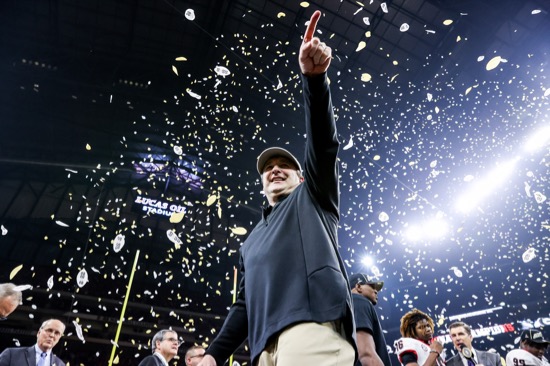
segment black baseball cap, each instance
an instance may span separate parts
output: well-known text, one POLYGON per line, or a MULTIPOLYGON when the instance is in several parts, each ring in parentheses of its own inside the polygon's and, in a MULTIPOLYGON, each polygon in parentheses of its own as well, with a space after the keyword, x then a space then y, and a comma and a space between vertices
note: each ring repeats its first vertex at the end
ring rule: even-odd
POLYGON ((528 340, 528 341, 540 344, 546 344, 546 345, 550 344, 549 340, 544 339, 542 332, 536 329, 530 329, 523 331, 521 335, 521 341, 528 340))
POLYGON ((358 284, 367 284, 371 286, 378 291, 382 289, 384 285, 384 281, 375 281, 374 279, 370 279, 366 274, 358 273, 354 274, 349 277, 350 288, 352 289, 358 284))

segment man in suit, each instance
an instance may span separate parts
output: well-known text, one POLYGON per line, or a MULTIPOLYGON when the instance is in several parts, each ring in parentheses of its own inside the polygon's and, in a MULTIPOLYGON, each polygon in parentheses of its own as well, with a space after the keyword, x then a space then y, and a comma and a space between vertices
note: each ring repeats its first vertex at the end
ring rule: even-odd
POLYGON ((64 362, 51 352, 63 335, 66 326, 60 321, 56 319, 49 319, 42 324, 37 334, 37 342, 34 346, 28 347, 7 348, 0 355, 0 366, 65 366, 64 362))
POLYGON ((153 338, 151 344, 153 354, 143 359, 138 366, 168 366, 168 362, 177 355, 179 347, 179 342, 177 333, 173 330, 165 329, 156 333, 153 338))
POLYGON ((203 358, 205 354, 205 350, 204 347, 194 345, 188 349, 185 355, 185 365, 188 366, 197 366, 203 358))
POLYGON ((4 283, 0 285, 0 321, 6 320, 9 315, 21 304, 22 300, 22 294, 13 283, 4 283))
POLYGON ((454 346, 458 353, 446 362, 446 366, 472 366, 476 365, 491 366, 502 366, 501 358, 499 354, 477 350, 472 347, 472 342, 473 338, 470 326, 463 322, 454 322, 449 327, 450 336, 454 346))

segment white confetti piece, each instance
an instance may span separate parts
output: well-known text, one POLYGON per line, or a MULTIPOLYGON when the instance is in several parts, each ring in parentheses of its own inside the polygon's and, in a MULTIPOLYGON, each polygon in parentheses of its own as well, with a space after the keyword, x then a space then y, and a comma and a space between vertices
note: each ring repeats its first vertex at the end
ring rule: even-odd
POLYGON ((385 212, 380 212, 380 213, 378 217, 378 218, 381 222, 385 222, 389 220, 389 215, 385 212))
POLYGON ((80 289, 88 283, 88 274, 85 268, 81 269, 77 276, 77 284, 80 289))
POLYGON ((370 21, 369 17, 363 17, 363 20, 364 24, 368 25, 366 26, 370 25, 370 21))
POLYGON ((8 231, 4 226, 5 225, 1 225, 1 231, 3 236, 7 235, 8 231))
POLYGON ((527 263, 534 259, 536 256, 536 254, 535 249, 531 247, 532 248, 527 249, 522 255, 522 259, 524 263, 527 263))
POLYGON ((77 337, 84 343, 85 343, 85 340, 83 334, 82 328, 80 324, 75 320, 72 321, 72 322, 75 327, 76 333, 77 333, 77 337))
POLYGON ((451 267, 450 270, 452 270, 455 276, 459 278, 463 277, 463 273, 462 272, 459 268, 455 267, 451 267))
POLYGON ((113 242, 113 249, 115 253, 118 253, 124 247, 125 243, 125 236, 122 234, 118 234, 115 238, 113 242))
POLYGON ((29 290, 33 288, 33 286, 29 284, 25 285, 20 285, 15 287, 14 289, 17 291, 22 291, 20 292, 24 291, 29 290))
POLYGON ((192 97, 196 99, 201 100, 202 97, 199 94, 195 93, 189 89, 186 90, 188 94, 192 97))
POLYGON ((181 146, 176 146, 178 145, 174 146, 173 150, 176 155, 181 155, 183 154, 183 150, 181 146))
POLYGON ((388 13, 388 11, 387 4, 384 2, 380 4, 380 6, 382 10, 384 13, 388 13))
POLYGON ((172 230, 167 230, 167 232, 166 233, 169 240, 176 245, 180 245, 183 244, 182 240, 180 239, 176 233, 172 230))
POLYGON ((406 32, 408 31, 410 26, 409 25, 408 23, 403 23, 400 27, 400 32, 406 32))
POLYGON ((216 66, 214 69, 217 75, 221 76, 225 76, 223 77, 230 75, 230 71, 225 67, 221 66, 216 66))
POLYGON ((534 197, 537 203, 540 204, 546 201, 546 196, 542 193, 537 191, 537 192, 534 193, 534 197))
POLYGON ((193 9, 187 9, 184 14, 186 19, 191 21, 195 20, 195 13, 193 9))
POLYGON ((56 223, 56 224, 62 227, 69 227, 69 225, 59 220, 58 220, 54 222, 56 223))
POLYGON ((351 136, 348 142, 343 148, 343 150, 347 150, 351 148, 352 147, 354 142, 353 141, 353 136, 351 136))
POLYGON ((47 281, 47 286, 48 290, 51 290, 53 288, 54 284, 54 277, 52 276, 51 275, 47 281))

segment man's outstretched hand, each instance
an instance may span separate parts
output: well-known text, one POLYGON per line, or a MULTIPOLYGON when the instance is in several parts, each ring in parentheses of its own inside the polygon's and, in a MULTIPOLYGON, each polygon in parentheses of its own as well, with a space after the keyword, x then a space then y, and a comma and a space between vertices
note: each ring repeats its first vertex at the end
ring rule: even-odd
POLYGON ((321 15, 321 11, 316 10, 311 18, 304 35, 303 42, 300 48, 299 59, 300 68, 302 73, 307 76, 315 76, 326 72, 330 64, 332 55, 332 50, 325 43, 320 41, 318 37, 314 37, 314 35, 317 23, 321 15))

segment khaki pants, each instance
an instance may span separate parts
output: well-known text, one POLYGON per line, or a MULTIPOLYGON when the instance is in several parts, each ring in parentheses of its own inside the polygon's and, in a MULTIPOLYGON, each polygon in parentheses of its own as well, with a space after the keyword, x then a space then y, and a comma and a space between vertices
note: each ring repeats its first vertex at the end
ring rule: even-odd
POLYGON ((355 357, 355 351, 351 344, 340 334, 340 330, 337 330, 334 322, 318 324, 320 323, 307 322, 297 324, 288 328, 282 332, 269 343, 260 355, 257 366, 353 366, 355 357))

